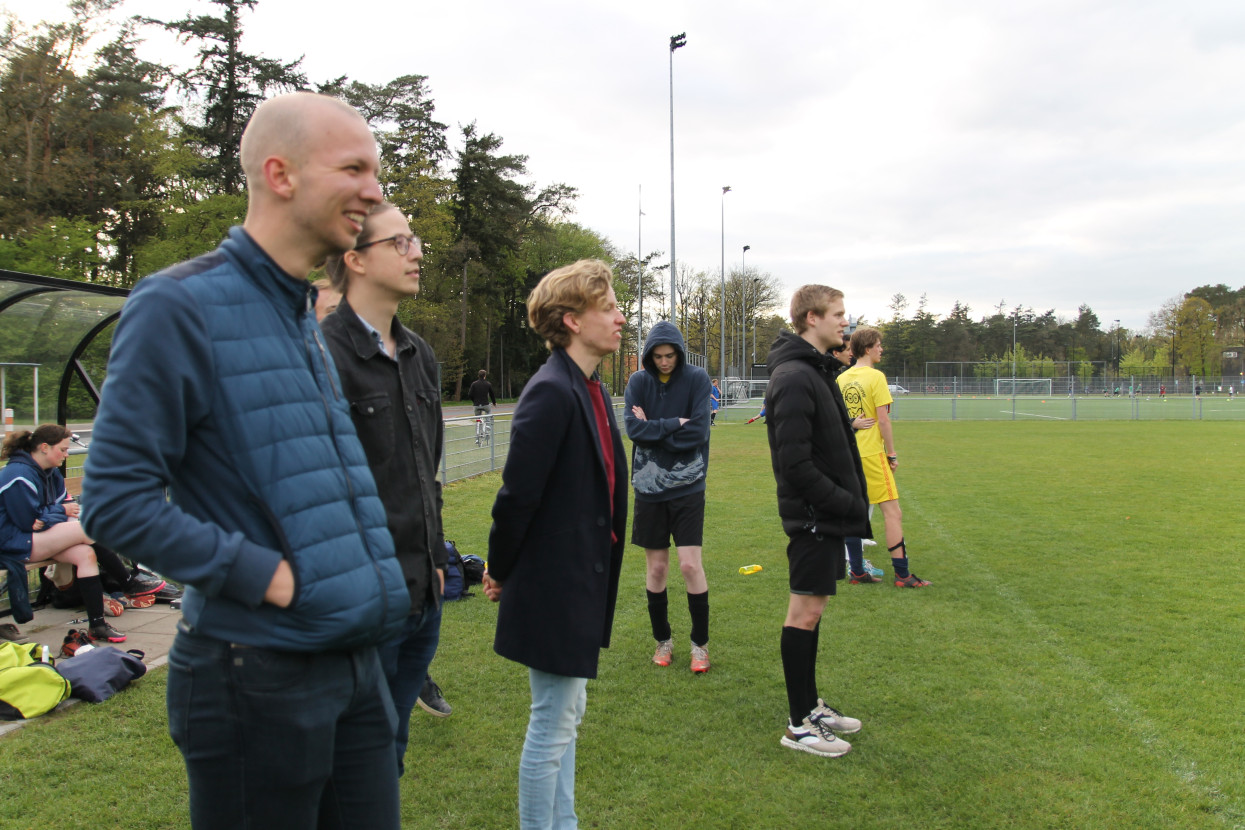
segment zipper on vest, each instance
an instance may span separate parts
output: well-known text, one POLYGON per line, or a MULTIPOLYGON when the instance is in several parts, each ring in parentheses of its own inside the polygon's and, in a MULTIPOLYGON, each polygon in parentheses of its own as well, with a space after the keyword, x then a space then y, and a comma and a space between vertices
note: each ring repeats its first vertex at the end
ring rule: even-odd
POLYGON ((312 335, 320 354, 326 377, 335 399, 340 400, 341 396, 333 379, 333 374, 331 370, 326 351, 318 332, 313 330, 312 335))
MULTIPOLYGON (((357 500, 347 464, 337 444, 337 434, 334 425, 332 408, 329 402, 321 393, 320 397, 325 411, 328 429, 345 483, 351 511, 359 536, 377 579, 382 607, 380 621, 382 625, 388 617, 388 598, 383 574, 366 536, 366 532, 358 512, 357 500)), ((313 330, 312 334, 320 353, 328 380, 336 400, 342 400, 333 380, 325 348, 317 331, 313 330)), ((309 353, 309 360, 314 360, 309 353)), ((306 350, 310 352, 309 345, 306 350)))

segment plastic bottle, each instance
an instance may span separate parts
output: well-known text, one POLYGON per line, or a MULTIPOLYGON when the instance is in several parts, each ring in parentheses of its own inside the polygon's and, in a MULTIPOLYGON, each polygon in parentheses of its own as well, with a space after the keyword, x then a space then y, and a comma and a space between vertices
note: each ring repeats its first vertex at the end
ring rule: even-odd
POLYGON ((739 573, 742 575, 750 575, 759 572, 763 570, 762 566, 758 564, 751 564, 739 568, 739 573))

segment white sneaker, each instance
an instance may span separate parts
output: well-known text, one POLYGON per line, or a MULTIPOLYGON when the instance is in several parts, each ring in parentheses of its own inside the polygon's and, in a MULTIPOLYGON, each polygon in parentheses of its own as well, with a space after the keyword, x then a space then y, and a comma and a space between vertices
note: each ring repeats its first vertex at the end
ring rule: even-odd
POLYGON ((847 734, 859 732, 862 727, 862 721, 846 716, 837 710, 825 704, 824 699, 818 698, 818 705, 813 711, 811 717, 835 732, 847 734))
POLYGON ((782 746, 826 757, 839 757, 851 751, 851 745, 835 735, 823 724, 805 718, 799 726, 788 726, 780 742, 782 746))

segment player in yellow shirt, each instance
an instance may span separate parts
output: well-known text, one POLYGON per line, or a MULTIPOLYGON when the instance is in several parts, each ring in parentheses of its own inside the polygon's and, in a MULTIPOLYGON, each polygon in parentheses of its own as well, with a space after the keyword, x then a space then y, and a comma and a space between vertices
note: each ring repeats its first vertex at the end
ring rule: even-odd
POLYGON ((883 351, 881 333, 873 328, 861 327, 851 335, 850 345, 857 364, 839 375, 836 379, 851 418, 876 418, 874 426, 856 432, 856 438, 867 485, 870 504, 878 504, 883 514, 887 547, 891 554, 894 571, 894 584, 898 587, 926 587, 932 584, 910 572, 894 473, 897 461, 889 412, 892 399, 884 374, 873 367, 880 361, 883 351))

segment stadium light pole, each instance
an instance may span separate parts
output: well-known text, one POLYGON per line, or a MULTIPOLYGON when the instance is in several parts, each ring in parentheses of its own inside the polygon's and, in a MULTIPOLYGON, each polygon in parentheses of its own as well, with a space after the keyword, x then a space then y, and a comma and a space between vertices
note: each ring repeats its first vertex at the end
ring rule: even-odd
POLYGON ((686 45, 686 33, 669 37, 670 67, 670 81, 669 85, 670 95, 670 148, 671 170, 671 209, 670 213, 671 229, 670 256, 671 271, 670 282, 671 287, 670 296, 670 321, 675 323, 677 264, 675 242, 675 206, 674 145, 673 94, 673 55, 676 50, 686 45))
POLYGON ((639 315, 637 330, 637 355, 641 352, 643 341, 643 266, 642 243, 642 218, 645 214, 642 209, 642 183, 639 187, 638 204, 637 255, 638 276, 637 280, 639 315))
POLYGON ((752 278, 753 292, 753 305, 751 318, 752 324, 752 348, 749 375, 750 381, 753 376, 753 370, 756 360, 756 312, 759 296, 759 278, 752 278))
POLYGON ((741 317, 741 376, 743 373, 743 364, 746 362, 747 344, 746 321, 747 317, 747 301, 748 297, 747 293, 746 264, 746 254, 750 247, 749 245, 744 245, 742 249, 741 260, 741 291, 743 298, 741 317))
POLYGON ((724 209, 725 195, 732 190, 730 186, 723 186, 721 197, 721 280, 721 300, 720 349, 720 374, 722 385, 726 384, 726 362, 725 349, 726 345, 725 332, 726 324, 725 299, 724 236, 724 209))
POLYGON ((1118 384, 1120 368, 1120 319, 1113 320, 1115 325, 1114 350, 1116 380, 1118 384))
POLYGON ((1013 365, 1012 378, 1013 398, 1015 393, 1015 383, 1017 371, 1017 362, 1016 358, 1017 342, 1018 310, 1014 312, 1013 325, 1013 365))

